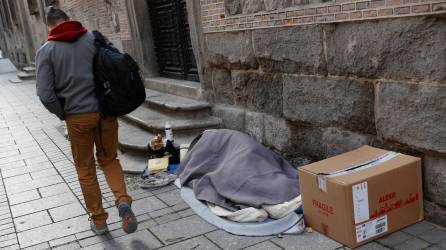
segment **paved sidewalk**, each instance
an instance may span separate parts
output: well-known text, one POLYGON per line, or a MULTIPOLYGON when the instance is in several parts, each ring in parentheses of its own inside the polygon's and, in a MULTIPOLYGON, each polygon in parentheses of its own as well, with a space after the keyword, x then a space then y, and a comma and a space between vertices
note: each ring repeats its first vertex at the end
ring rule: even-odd
MULTIPOLYGON (((48 113, 35 96, 35 83, 30 81, 19 84, 12 84, 7 80, 15 75, 8 67, 5 59, 0 59, 0 249, 77 249, 81 248, 94 249, 269 249, 344 249, 342 245, 317 233, 312 233, 295 236, 273 237, 241 237, 231 235, 201 220, 181 199, 178 191, 174 186, 170 186, 151 191, 139 190, 130 191, 135 200, 132 207, 140 222, 137 232, 129 235, 122 231, 117 211, 113 206, 113 195, 107 185, 103 174, 99 171, 98 176, 103 193, 104 204, 110 214, 109 222, 110 234, 102 237, 95 236, 91 233, 83 199, 73 164, 68 142, 56 128, 62 124, 55 116, 48 113)), ((446 231, 428 222, 422 222, 365 246, 361 249, 446 249, 446 231)))

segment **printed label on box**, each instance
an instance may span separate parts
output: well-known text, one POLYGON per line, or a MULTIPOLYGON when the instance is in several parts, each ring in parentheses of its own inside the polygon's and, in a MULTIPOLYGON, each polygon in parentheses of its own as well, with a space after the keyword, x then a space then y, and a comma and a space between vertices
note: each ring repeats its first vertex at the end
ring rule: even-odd
POLYGON ((368 189, 367 182, 363 182, 352 186, 353 203, 354 211, 355 224, 357 224, 361 223, 370 219, 368 195, 368 189))
POLYGON ((371 221, 364 223, 360 225, 356 226, 356 231, 357 243, 359 243, 372 237, 379 235, 388 231, 388 226, 387 215, 381 217, 371 221))

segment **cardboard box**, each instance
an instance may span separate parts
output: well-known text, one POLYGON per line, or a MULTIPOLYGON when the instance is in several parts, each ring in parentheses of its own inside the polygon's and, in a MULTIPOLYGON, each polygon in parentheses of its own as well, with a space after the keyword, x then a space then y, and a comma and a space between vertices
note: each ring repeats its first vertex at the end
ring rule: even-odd
POLYGON ((352 248, 356 247, 417 222, 423 220, 423 201, 421 160, 418 158, 367 146, 364 146, 356 150, 343 154, 299 168, 300 189, 302 196, 305 222, 312 228, 321 233, 352 248))

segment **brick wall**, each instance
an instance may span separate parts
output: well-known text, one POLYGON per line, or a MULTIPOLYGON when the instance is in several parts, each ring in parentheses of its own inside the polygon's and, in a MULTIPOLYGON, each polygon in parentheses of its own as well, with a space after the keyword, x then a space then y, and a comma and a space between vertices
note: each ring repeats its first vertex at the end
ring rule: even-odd
MULTIPOLYGON (((278 0, 274 6, 268 8, 266 1, 264 2, 265 7, 257 7, 264 11, 253 13, 246 13, 235 15, 231 15, 232 10, 229 4, 233 6, 243 2, 240 0, 201 0, 202 14, 202 19, 204 32, 215 32, 286 26, 302 25, 318 23, 326 23, 365 20, 372 19, 421 15, 432 14, 446 13, 446 1, 428 0, 334 0, 328 2, 314 1, 306 2, 298 1, 293 4, 276 4, 285 1, 278 0), (293 6, 288 8, 279 8, 282 6, 293 6), (312 2, 318 3, 308 4, 312 2)), ((243 1, 245 5, 250 3, 258 5, 264 1, 258 0, 254 1, 243 1)))
POLYGON ((129 23, 125 1, 115 0, 90 0, 86 1, 82 0, 59 0, 59 5, 62 10, 66 11, 69 16, 73 19, 81 22, 90 30, 96 29, 100 31, 110 39, 116 46, 125 50, 129 49, 124 46, 131 38, 129 23))

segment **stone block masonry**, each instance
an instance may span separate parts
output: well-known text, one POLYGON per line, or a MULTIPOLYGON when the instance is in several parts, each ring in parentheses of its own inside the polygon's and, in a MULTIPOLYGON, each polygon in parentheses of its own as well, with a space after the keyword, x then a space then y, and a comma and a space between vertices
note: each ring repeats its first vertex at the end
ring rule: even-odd
MULTIPOLYGON (((395 18, 344 22, 314 23, 307 25, 290 26, 273 24, 270 28, 233 30, 224 32, 208 32, 204 34, 205 52, 205 74, 203 86, 211 103, 215 103, 214 114, 222 118, 225 127, 244 131, 266 145, 281 153, 294 163, 303 155, 315 159, 322 159, 366 145, 371 145, 422 157, 424 164, 424 180, 426 208, 426 218, 446 226, 446 198, 444 190, 446 171, 446 34, 446 15, 427 15, 395 18)), ((366 15, 376 16, 385 9, 405 8, 398 11, 410 9, 411 13, 434 9, 441 1, 427 1, 405 5, 402 1, 383 1, 337 2, 343 10, 362 14, 366 11, 372 11, 366 15), (430 5, 424 8, 421 4, 430 5)), ((315 10, 303 8, 308 15, 326 14, 340 10, 329 3, 319 3, 328 9, 320 9, 311 5, 315 10)), ((224 19, 251 20, 245 15, 235 15, 224 19)), ((274 15, 281 18, 280 9, 270 13, 258 12, 264 15, 274 15)), ((210 5, 219 4, 214 1, 210 5)))
POLYGON ((359 131, 371 134, 375 134, 374 117, 373 109, 374 105, 374 96, 373 83, 370 81, 366 81, 346 79, 334 79, 317 77, 299 76, 287 76, 284 82, 283 98, 284 102, 283 110, 285 118, 292 121, 308 123, 323 126, 333 126, 342 127, 354 131, 359 131))
POLYGON ((377 103, 375 108, 377 129, 381 137, 388 140, 397 141, 422 151, 433 151, 442 155, 446 154, 446 85, 444 84, 420 84, 412 83, 379 81, 376 90, 377 103))
POLYGON ((446 21, 444 16, 427 16, 416 18, 404 18, 384 20, 376 22, 370 21, 358 23, 352 22, 335 25, 325 25, 327 70, 330 75, 353 76, 371 78, 380 78, 400 80, 429 81, 446 81, 446 71, 443 64, 446 60, 445 45, 446 34, 444 30, 446 21))
POLYGON ((252 40, 254 56, 257 60, 264 71, 273 72, 294 73, 299 72, 310 75, 317 74, 326 74, 327 69, 323 51, 323 37, 322 26, 312 26, 291 27, 287 29, 276 29, 278 28, 255 30, 252 31, 252 40), (305 49, 301 49, 303 44, 305 44, 305 49), (277 38, 280 38, 280 43, 277 42, 277 38))

